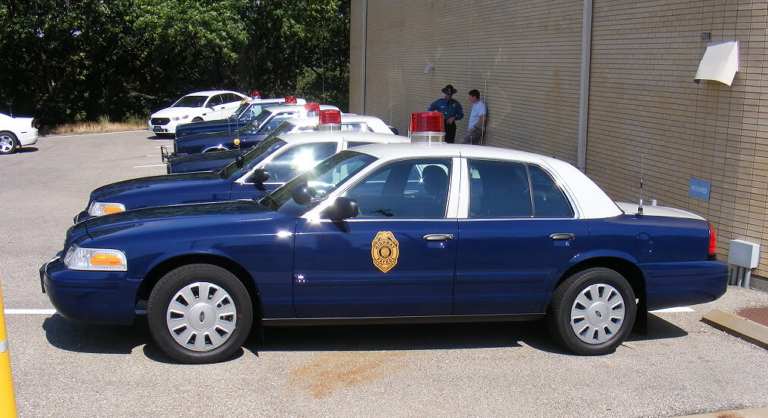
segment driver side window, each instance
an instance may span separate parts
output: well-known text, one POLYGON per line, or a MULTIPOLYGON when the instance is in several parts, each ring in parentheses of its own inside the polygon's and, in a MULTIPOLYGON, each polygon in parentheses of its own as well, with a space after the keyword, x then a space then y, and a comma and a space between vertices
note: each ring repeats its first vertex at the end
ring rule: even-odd
POLYGON ((347 196, 356 200, 358 205, 360 218, 415 218, 420 219, 443 218, 445 214, 449 190, 451 167, 451 159, 419 159, 402 161, 389 164, 377 170, 360 183, 356 185, 348 192, 347 196))

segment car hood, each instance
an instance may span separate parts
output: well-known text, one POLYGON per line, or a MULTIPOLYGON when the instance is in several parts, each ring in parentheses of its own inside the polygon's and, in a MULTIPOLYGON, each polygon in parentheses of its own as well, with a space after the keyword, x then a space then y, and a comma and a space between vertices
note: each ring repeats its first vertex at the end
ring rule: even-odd
POLYGON ((94 190, 91 194, 91 200, 100 199, 118 194, 140 189, 181 187, 186 184, 192 183, 199 184, 203 182, 223 181, 216 172, 199 172, 195 173, 187 173, 152 176, 122 181, 106 185, 94 190))
POLYGON ((214 161, 222 161, 222 165, 224 165, 234 161, 236 155, 240 152, 237 150, 223 150, 225 151, 212 152, 199 154, 195 154, 186 156, 173 158, 170 160, 170 164, 174 167, 181 166, 188 164, 209 162, 214 161))
POLYGON ((241 201, 180 205, 147 208, 132 210, 112 215, 89 219, 83 223, 88 235, 93 239, 131 229, 162 222, 168 227, 179 229, 186 224, 202 225, 223 222, 250 222, 262 220, 269 220, 275 217, 285 217, 253 201, 247 200, 241 201))
POLYGON ((185 137, 176 139, 178 146, 182 146, 188 143, 210 143, 224 141, 231 141, 240 135, 237 131, 232 132, 228 131, 222 131, 218 132, 214 132, 204 133, 189 135, 185 137))
POLYGON ((198 110, 201 108, 181 107, 169 107, 171 108, 166 108, 158 111, 152 114, 150 118, 157 118, 164 117, 169 118, 178 116, 182 116, 191 114, 194 110, 198 110))

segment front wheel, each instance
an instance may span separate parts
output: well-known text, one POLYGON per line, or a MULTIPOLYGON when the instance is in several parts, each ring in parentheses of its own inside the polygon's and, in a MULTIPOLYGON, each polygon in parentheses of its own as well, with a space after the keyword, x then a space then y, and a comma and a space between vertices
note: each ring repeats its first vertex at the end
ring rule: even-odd
POLYGON ((193 118, 191 122, 194 123, 202 122, 204 120, 200 117, 196 117, 194 118, 193 118))
POLYGON ((2 131, 0 134, 0 154, 10 154, 16 151, 19 144, 17 137, 12 132, 6 131, 2 131))
POLYGON ((241 347, 247 337, 253 321, 253 311, 248 292, 242 282, 230 272, 220 267, 204 264, 192 264, 177 268, 164 276, 153 289, 148 302, 148 320, 151 334, 157 345, 172 358, 183 363, 212 363, 227 360, 241 347))
POLYGON ((600 355, 612 353, 627 337, 631 331, 635 319, 636 311, 635 295, 630 285, 624 277, 616 271, 605 268, 591 268, 575 274, 558 286, 555 290, 548 314, 548 327, 554 338, 571 351, 583 355, 600 355))

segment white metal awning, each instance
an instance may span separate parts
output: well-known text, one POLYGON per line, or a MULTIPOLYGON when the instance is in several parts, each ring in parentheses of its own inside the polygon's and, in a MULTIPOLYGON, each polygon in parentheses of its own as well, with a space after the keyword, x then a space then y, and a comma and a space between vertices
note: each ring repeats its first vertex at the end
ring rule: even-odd
POLYGON ((739 41, 724 41, 722 42, 712 42, 708 44, 707 49, 699 65, 696 75, 694 79, 697 83, 701 80, 714 80, 725 84, 731 86, 736 73, 739 68, 739 41))

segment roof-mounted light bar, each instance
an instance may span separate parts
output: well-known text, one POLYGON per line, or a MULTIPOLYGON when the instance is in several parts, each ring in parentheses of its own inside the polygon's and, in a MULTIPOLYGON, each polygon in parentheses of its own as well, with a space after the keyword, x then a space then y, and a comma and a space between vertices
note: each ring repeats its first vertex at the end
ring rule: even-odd
POLYGON ((412 114, 409 132, 409 136, 412 142, 426 142, 430 143, 439 142, 444 142, 445 133, 444 130, 444 117, 442 113, 436 112, 416 112, 412 114))
POLYGON ((325 109, 319 111, 319 129, 324 131, 330 130, 334 131, 341 130, 341 111, 333 109, 325 109))
POLYGON ((288 104, 296 104, 297 102, 297 100, 295 96, 286 96, 285 99, 285 103, 288 104))

